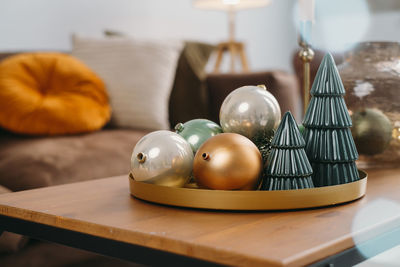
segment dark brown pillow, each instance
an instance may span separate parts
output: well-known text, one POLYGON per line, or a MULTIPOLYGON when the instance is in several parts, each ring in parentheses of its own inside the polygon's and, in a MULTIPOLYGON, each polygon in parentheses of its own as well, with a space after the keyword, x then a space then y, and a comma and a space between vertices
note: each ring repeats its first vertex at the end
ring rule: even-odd
POLYGON ((189 120, 197 118, 209 118, 208 107, 208 97, 205 82, 206 74, 204 69, 212 52, 213 52, 216 46, 198 42, 186 42, 183 50, 178 61, 175 79, 170 98, 169 109, 169 118, 172 128, 179 122, 183 123, 189 120))

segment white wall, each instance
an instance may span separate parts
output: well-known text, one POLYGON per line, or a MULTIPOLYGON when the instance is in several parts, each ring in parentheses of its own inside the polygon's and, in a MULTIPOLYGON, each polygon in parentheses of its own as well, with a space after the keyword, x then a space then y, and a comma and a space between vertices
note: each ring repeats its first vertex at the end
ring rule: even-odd
MULTIPOLYGON (((208 11, 193 9, 191 0, 0 0, 0 50, 71 50, 70 35, 75 32, 83 34, 100 35, 103 29, 113 29, 128 33, 133 36, 144 37, 173 38, 202 40, 214 43, 221 41, 227 37, 227 18, 225 13, 216 11, 208 11)), ((275 0, 273 4, 267 7, 258 9, 241 11, 237 17, 237 38, 247 42, 247 52, 252 69, 276 68, 290 70, 290 61, 291 53, 296 44, 296 35, 291 17, 293 0, 275 0)))
MULTIPOLYGON (((121 31, 133 36, 151 38, 173 38, 201 40, 216 43, 227 38, 227 21, 226 14, 216 11, 197 10, 192 7, 191 0, 0 0, 0 51, 31 50, 58 50, 67 51, 71 49, 70 34, 75 33, 91 35, 101 35, 102 29, 112 29, 121 31)), ((297 48, 297 36, 293 21, 293 5, 298 1, 292 0, 274 0, 272 5, 258 9, 241 11, 237 17, 237 38, 246 42, 250 65, 253 70, 270 69, 280 69, 291 71, 291 59, 293 50, 297 48)), ((362 40, 391 40, 400 41, 400 12, 377 13, 370 19, 370 28, 362 40)))
POLYGON ((400 11, 398 10, 387 12, 374 14, 372 18, 370 23, 368 32, 364 36, 363 40, 370 41, 376 40, 387 41, 395 41, 400 42, 400 11))

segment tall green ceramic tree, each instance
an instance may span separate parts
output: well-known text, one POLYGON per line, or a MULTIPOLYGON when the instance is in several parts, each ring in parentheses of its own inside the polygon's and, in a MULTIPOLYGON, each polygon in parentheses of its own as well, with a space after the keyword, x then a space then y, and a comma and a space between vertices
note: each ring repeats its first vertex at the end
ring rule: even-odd
POLYGON ((307 109, 303 124, 305 128, 304 137, 306 143, 305 150, 313 169, 313 181, 315 186, 327 186, 347 183, 358 180, 359 176, 355 162, 358 157, 358 155, 350 129, 352 122, 343 97, 345 93, 344 87, 332 56, 328 52, 323 59, 319 68, 310 92, 312 96, 310 103, 307 109))
POLYGON ((310 188, 314 187, 312 179, 312 169, 304 149, 305 145, 305 142, 291 113, 286 111, 279 126, 271 142, 271 151, 268 157, 266 173, 262 183, 261 190, 286 190, 310 188))

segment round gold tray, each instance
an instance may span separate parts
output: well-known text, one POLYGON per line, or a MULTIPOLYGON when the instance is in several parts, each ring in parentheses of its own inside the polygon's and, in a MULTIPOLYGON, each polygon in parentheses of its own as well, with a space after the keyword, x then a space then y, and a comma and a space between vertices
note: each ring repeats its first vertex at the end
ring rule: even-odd
POLYGON ((365 195, 367 184, 367 174, 363 171, 359 170, 360 176, 360 180, 350 183, 332 186, 314 188, 310 189, 272 191, 234 191, 182 188, 177 188, 162 186, 135 181, 131 174, 129 177, 130 187, 130 191, 133 196, 140 199, 160 204, 183 207, 218 210, 282 210, 301 209, 328 206, 352 201, 360 198, 365 195))

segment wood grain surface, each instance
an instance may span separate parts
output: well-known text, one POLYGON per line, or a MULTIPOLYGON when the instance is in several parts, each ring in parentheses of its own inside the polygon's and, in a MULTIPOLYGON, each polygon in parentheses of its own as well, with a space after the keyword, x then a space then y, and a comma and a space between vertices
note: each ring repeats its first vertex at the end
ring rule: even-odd
POLYGON ((400 206, 400 169, 384 169, 380 170, 368 170, 369 175, 367 195, 360 200, 344 205, 334 207, 309 210, 282 212, 223 212, 177 208, 152 204, 130 197, 127 176, 122 176, 0 195, 0 214, 101 237, 130 243, 224 264, 239 266, 297 266, 311 263, 354 246, 353 236, 357 236, 357 240, 369 238, 400 225, 400 213, 382 212, 372 220, 362 220, 362 224, 354 226, 361 216, 365 215, 369 208, 379 208, 379 203, 391 203, 387 208, 400 206))

